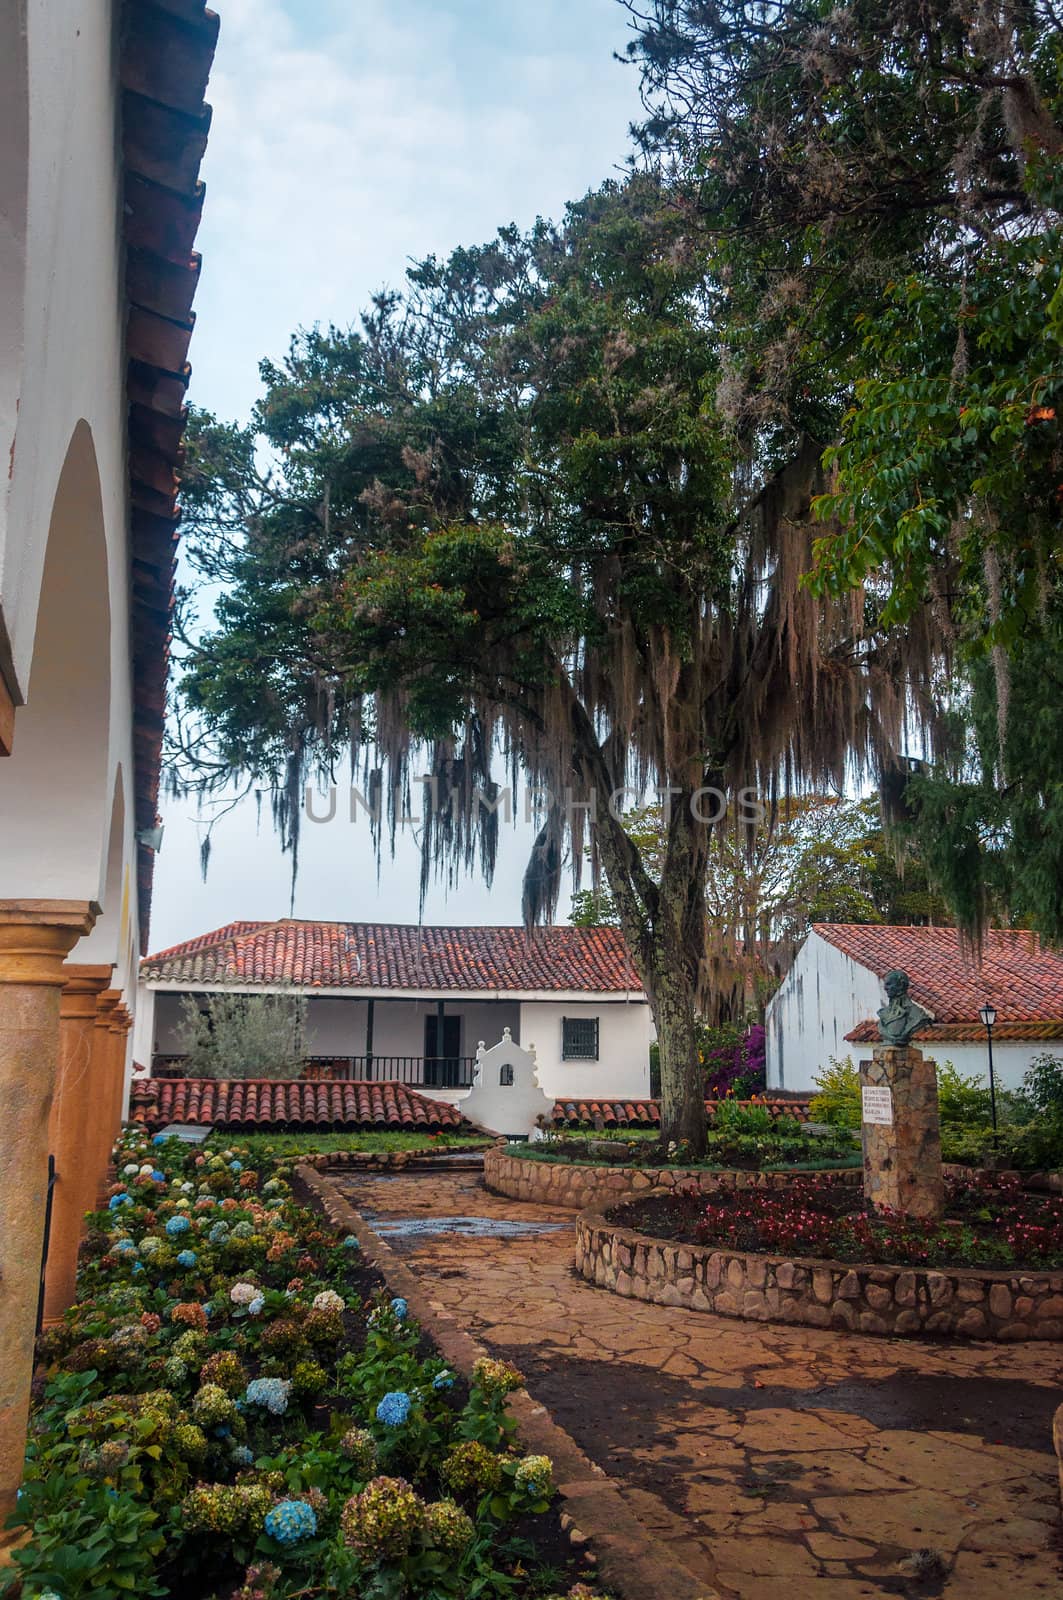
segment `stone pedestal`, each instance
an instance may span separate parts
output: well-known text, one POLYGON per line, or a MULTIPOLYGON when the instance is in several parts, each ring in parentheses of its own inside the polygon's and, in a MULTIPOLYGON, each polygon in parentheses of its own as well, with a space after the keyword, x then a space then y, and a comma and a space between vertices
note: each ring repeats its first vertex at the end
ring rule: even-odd
MULTIPOLYGON (((85 902, 0 902, 0 1530, 14 1507, 23 1467, 43 1245, 49 1146, 49 1118, 58 1067, 60 994, 66 981, 63 963, 72 946, 91 928, 97 909, 85 902)), ((0 1546, 10 1541, 11 1535, 0 1531, 0 1546)))
POLYGON ((944 1207, 936 1065, 916 1049, 884 1045, 874 1047, 873 1060, 860 1063, 860 1084, 863 1110, 862 1133, 865 1196, 872 1209, 888 1208, 923 1218, 941 1217, 944 1207))
POLYGON ((89 1138, 94 1106, 102 1088, 94 1073, 94 1043, 97 997, 110 981, 112 967, 67 964, 64 969, 66 980, 60 996, 59 1075, 50 1121, 49 1142, 57 1164, 46 1280, 44 1317, 47 1325, 59 1319, 74 1299, 78 1246, 84 1233, 84 1214, 94 1208, 103 1173, 98 1145, 89 1138))

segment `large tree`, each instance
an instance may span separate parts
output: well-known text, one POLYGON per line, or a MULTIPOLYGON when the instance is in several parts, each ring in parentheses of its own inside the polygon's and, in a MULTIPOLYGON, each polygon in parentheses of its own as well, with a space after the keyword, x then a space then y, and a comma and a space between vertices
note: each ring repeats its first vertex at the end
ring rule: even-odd
POLYGON ((661 1052, 664 1137, 702 1145, 705 1117, 694 1035, 699 992, 711 975, 704 908, 714 797, 750 787, 766 800, 800 783, 839 787, 848 770, 892 765, 912 706, 927 706, 935 634, 926 608, 888 635, 876 627, 874 606, 810 593, 801 581, 811 562, 811 508, 824 441, 796 428, 759 440, 728 426, 715 405, 726 294, 707 281, 682 211, 653 179, 639 178, 573 205, 563 226, 503 231, 493 244, 415 268, 406 295, 381 298, 359 333, 302 334, 282 367, 265 366, 266 395, 247 430, 200 419, 193 433, 186 496, 194 550, 209 580, 225 584, 214 629, 190 644, 182 690, 186 712, 178 761, 207 784, 236 770, 278 786, 281 820, 291 826, 304 780, 352 746, 364 776, 385 789, 394 821, 422 772, 425 865, 479 864, 490 877, 498 831, 496 759, 550 796, 525 881, 524 914, 529 926, 554 914, 566 846, 577 874, 586 846, 605 876, 654 1010, 661 1052), (666 809, 657 873, 649 872, 622 808, 657 785, 666 809))
POLYGON ((1057 414, 1062 382, 1063 32, 1052 0, 992 4, 962 0, 722 0, 629 0, 648 105, 643 144, 683 176, 694 195, 704 262, 732 288, 725 393, 730 414, 766 429, 818 424, 831 397, 844 403, 826 465, 832 482, 818 506, 831 523, 816 547, 816 583, 836 595, 868 583, 881 587, 884 624, 904 620, 934 595, 954 641, 958 676, 944 689, 954 735, 938 764, 889 792, 964 927, 975 936, 999 902, 1055 939, 1063 938, 1063 574, 1060 567, 1063 447, 1057 414))
MULTIPOLYGON (((712 979, 702 1017, 711 1025, 740 1021, 758 1013, 789 969, 799 946, 814 922, 927 924, 949 922, 948 906, 929 887, 925 862, 911 852, 900 862, 883 826, 878 796, 852 800, 835 796, 800 794, 770 809, 749 830, 736 827, 732 818, 712 836, 706 872, 705 905, 712 979)), ((650 806, 624 820, 648 870, 655 875, 664 835, 659 806, 650 806)), ((577 925, 620 925, 614 898, 604 889, 579 891, 573 898, 570 920, 577 925)))

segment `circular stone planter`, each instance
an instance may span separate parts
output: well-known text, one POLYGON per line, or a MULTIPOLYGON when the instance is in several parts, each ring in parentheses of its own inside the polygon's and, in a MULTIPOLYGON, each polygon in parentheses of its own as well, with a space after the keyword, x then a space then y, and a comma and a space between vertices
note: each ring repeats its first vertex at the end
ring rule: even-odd
MULTIPOLYGON (((635 1194, 642 1198, 652 1190, 709 1194, 739 1188, 781 1188, 793 1182, 794 1171, 766 1172, 673 1167, 610 1166, 544 1161, 512 1154, 506 1146, 495 1146, 484 1154, 484 1182, 491 1191, 519 1200, 579 1210, 589 1207, 602 1208, 616 1204, 621 1197, 635 1194)), ((821 1169, 820 1176, 827 1175, 839 1182, 859 1186, 863 1180, 861 1167, 821 1169)))
MULTIPOLYGON (((656 1239, 609 1222, 599 1209, 589 1208, 577 1218, 575 1268, 585 1278, 622 1296, 760 1322, 770 1321, 889 1336, 935 1336, 1006 1341, 1063 1341, 1063 1272, 998 1272, 961 1268, 923 1269, 786 1257, 656 1239)), ((629 1200, 648 1198, 646 1190, 624 1197, 629 1200)))

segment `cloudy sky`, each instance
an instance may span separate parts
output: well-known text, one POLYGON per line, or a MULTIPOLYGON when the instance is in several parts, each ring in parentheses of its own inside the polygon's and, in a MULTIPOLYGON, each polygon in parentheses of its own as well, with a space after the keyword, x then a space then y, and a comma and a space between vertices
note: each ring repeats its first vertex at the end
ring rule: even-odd
MULTIPOLYGON (((223 27, 208 96, 215 112, 203 171, 208 196, 198 243, 204 258, 193 347, 192 401, 225 418, 244 420, 259 391, 257 362, 282 355, 292 330, 303 324, 352 322, 374 288, 401 285, 407 261, 490 238, 499 225, 559 214, 564 205, 621 168, 628 148, 628 125, 639 113, 636 73, 612 59, 627 41, 627 14, 615 0, 272 0, 218 0, 223 27)), ((215 825, 208 881, 200 882, 198 859, 203 824, 191 802, 165 803, 166 843, 157 863, 151 944, 158 949, 238 917, 267 918, 289 914, 290 872, 264 811, 259 826, 254 805, 242 806, 215 825)), ((303 917, 416 921, 418 913, 416 845, 409 837, 377 873, 365 819, 351 825, 341 804, 334 823, 305 826, 294 913, 303 917)), ((493 890, 476 880, 433 891, 423 917, 428 922, 518 922, 520 885, 531 832, 519 821, 505 834, 493 890)))

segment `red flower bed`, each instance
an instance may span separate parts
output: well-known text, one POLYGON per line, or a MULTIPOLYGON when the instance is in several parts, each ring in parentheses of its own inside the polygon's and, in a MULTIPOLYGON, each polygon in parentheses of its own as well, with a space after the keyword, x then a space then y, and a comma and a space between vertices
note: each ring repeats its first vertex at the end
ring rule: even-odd
MULTIPOLYGON (((656 1217, 657 1229, 702 1245, 716 1245, 788 1256, 919 1266, 958 1266, 1054 1268, 1063 1266, 1063 1198, 1030 1195, 1014 1180, 954 1181, 947 1185, 945 1220, 925 1220, 898 1213, 867 1211, 859 1194, 813 1179, 797 1179, 785 1189, 746 1189, 715 1195, 707 1205, 700 1198, 669 1218, 656 1217)), ((627 1225, 638 1227, 639 1223, 625 1214, 627 1225)))

